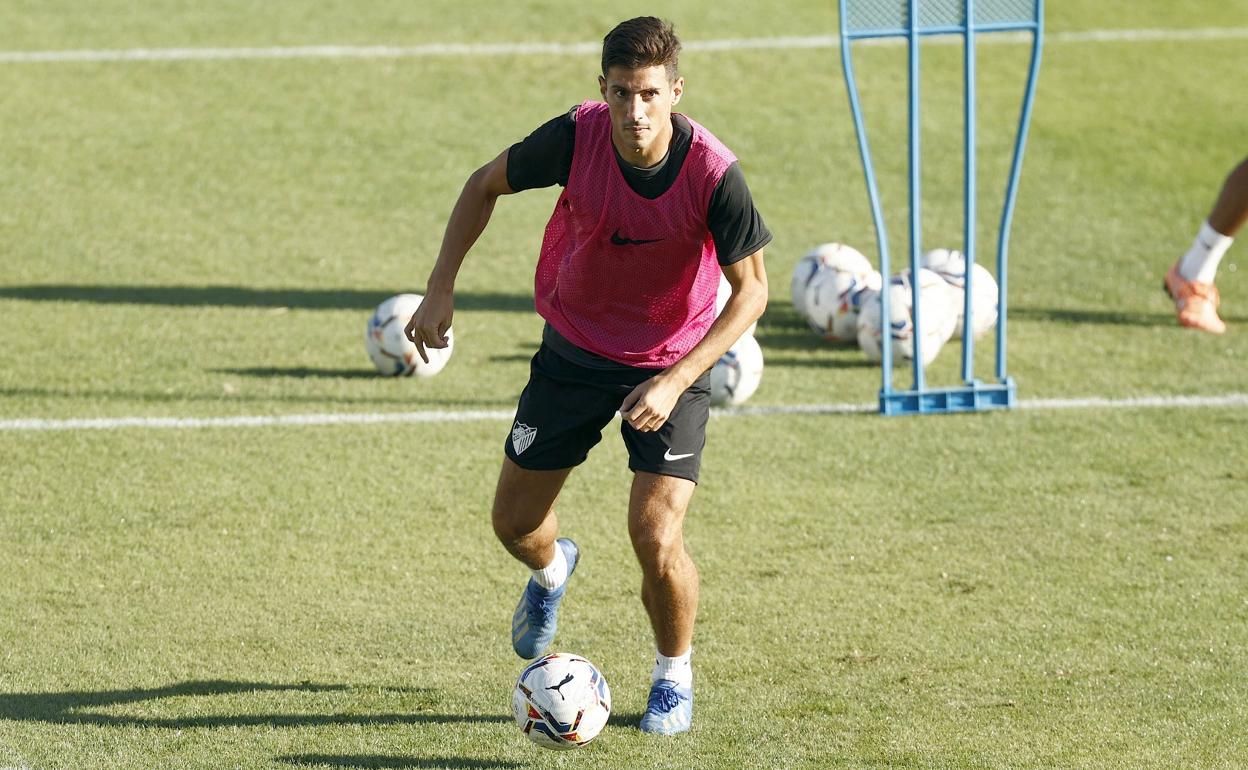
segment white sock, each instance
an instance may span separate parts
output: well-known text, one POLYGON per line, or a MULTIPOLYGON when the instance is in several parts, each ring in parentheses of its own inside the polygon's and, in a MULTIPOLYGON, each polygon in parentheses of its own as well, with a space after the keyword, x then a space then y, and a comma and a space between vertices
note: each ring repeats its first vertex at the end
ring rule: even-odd
POLYGON ((652 675, 652 682, 662 679, 673 681, 680 685, 690 687, 692 686, 693 678, 691 663, 692 647, 682 655, 674 657, 667 657, 656 651, 656 660, 652 675))
POLYGON ((1214 283, 1219 262, 1233 241, 1232 237, 1224 235, 1215 230, 1206 221, 1202 225, 1193 245, 1181 259, 1178 269, 1179 274, 1187 280, 1203 283, 1214 283))
POLYGON ((532 570, 533 579, 540 585, 549 590, 557 588, 566 581, 568 573, 568 564, 563 549, 556 543, 554 560, 544 568, 532 570))

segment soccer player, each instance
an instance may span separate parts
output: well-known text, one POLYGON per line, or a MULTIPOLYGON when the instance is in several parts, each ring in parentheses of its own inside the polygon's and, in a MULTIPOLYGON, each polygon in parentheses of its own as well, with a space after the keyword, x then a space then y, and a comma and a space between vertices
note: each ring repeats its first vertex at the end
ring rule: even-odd
POLYGON ((563 188, 546 228, 536 270, 534 304, 546 323, 506 444, 491 517, 497 538, 531 573, 512 620, 512 645, 523 659, 539 657, 555 636, 558 607, 581 555, 576 543, 559 536, 554 503, 572 468, 582 462, 617 412, 633 476, 628 507, 628 530, 642 573, 641 597, 655 636, 656 658, 648 704, 639 727, 645 732, 671 734, 690 729, 693 706, 691 649, 699 592, 699 574, 684 545, 683 521, 698 479, 709 409, 709 369, 765 310, 767 291, 762 248, 771 240, 733 153, 701 125, 674 111, 685 88, 677 67, 680 44, 670 24, 651 16, 619 23, 604 39, 599 87, 603 101, 587 101, 550 120, 470 176, 452 212, 424 300, 405 330, 423 358, 427 348, 444 348, 453 313, 453 284, 467 251, 485 229, 498 196, 558 184, 563 188), (721 271, 733 289, 721 315, 714 316, 715 296, 721 271))
POLYGON ((1219 334, 1225 332, 1226 326, 1217 313, 1220 297, 1214 282, 1219 262, 1231 244, 1235 235, 1248 219, 1248 157, 1228 174, 1228 176, 1210 214, 1201 227, 1191 248, 1165 275, 1164 287, 1175 303, 1179 322, 1183 326, 1219 334))

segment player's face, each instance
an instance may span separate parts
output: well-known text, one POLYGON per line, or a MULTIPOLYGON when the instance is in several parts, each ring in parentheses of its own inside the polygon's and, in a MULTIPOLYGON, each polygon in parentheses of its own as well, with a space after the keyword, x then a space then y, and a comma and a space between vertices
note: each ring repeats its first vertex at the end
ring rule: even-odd
POLYGON ((613 142, 626 161, 635 166, 644 167, 658 163, 666 153, 672 135, 671 114, 683 91, 683 77, 669 82, 666 68, 660 65, 631 69, 619 65, 610 67, 605 77, 599 76, 600 91, 610 110, 613 142))

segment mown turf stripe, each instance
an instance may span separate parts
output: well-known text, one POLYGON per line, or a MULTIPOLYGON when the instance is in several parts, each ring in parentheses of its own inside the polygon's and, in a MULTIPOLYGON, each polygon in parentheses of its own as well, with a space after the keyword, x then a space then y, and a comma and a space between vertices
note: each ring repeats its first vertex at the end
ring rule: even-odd
MULTIPOLYGON (((358 46, 336 45, 214 48, 156 48, 23 51, 0 51, 0 63, 150 62, 279 59, 382 59, 467 56, 474 57, 542 55, 550 56, 594 55, 601 51, 600 42, 552 43, 503 42, 499 43, 437 43, 407 46, 358 46)), ((1134 43, 1233 40, 1248 39, 1248 27, 1161 29, 1111 29, 1053 32, 1046 35, 1048 44, 1077 43, 1134 43)), ((839 37, 834 35, 790 36, 692 41, 684 43, 683 50, 690 52, 725 52, 745 50, 777 50, 839 47, 839 37)), ((1010 34, 980 35, 978 44, 1015 43, 1030 40, 1030 35, 1010 34)), ((901 45, 899 38, 863 42, 868 45, 901 45)), ((938 43, 957 43, 961 37, 943 36, 931 40, 938 43)))
MULTIPOLYGON (((55 419, 31 418, 0 420, 0 431, 57 431, 106 430, 132 428, 153 429, 236 428, 407 423, 441 423, 512 420, 514 410, 430 411, 411 412, 295 414, 291 415, 208 417, 142 417, 55 419)), ((1248 392, 1209 396, 1146 396, 1119 398, 1092 397, 1064 399, 1032 399, 1019 401, 1018 408, 1028 410, 1184 408, 1248 407, 1248 392)), ((764 406, 713 410, 715 417, 786 415, 826 415, 872 413, 878 408, 874 403, 816 404, 764 406)))

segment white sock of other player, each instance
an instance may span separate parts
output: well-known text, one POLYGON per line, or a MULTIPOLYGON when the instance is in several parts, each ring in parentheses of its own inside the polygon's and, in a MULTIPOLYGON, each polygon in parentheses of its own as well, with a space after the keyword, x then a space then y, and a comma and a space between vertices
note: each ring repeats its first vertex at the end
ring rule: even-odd
POLYGON ((1202 225, 1193 245, 1181 259, 1178 269, 1179 273, 1185 280, 1213 284, 1220 261, 1234 239, 1215 231, 1206 220, 1202 225))
POLYGON ((550 564, 541 569, 532 570, 533 579, 540 585, 549 590, 557 589, 566 581, 568 573, 568 565, 563 549, 556 544, 555 549, 555 558, 550 564))
POLYGON ((673 681, 682 686, 692 686, 693 678, 691 663, 692 647, 682 655, 674 657, 665 656, 656 651, 656 660, 652 675, 652 681, 663 679, 673 681))

